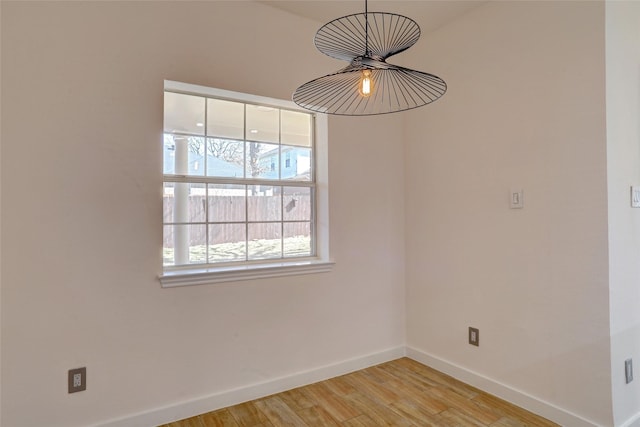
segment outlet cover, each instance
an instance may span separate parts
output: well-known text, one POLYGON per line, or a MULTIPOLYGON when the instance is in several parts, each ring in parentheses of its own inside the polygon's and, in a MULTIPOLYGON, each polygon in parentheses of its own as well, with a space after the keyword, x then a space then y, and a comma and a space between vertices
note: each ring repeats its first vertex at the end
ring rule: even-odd
POLYGON ((86 390, 86 367, 81 367, 83 368, 72 369, 68 371, 68 393, 73 393, 86 390))
POLYGON ((523 190, 521 189, 511 189, 510 192, 510 208, 513 209, 523 209, 524 207, 523 190))
POLYGON ((469 344, 476 346, 479 346, 479 329, 471 327, 469 327, 468 338, 469 344))

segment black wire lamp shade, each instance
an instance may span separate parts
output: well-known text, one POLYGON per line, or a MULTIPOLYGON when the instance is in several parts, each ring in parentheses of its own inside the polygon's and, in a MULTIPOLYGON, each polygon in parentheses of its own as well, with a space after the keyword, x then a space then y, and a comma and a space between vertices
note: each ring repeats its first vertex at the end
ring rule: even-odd
POLYGON ((434 75, 394 65, 386 62, 387 58, 403 51, 414 45, 420 37, 420 29, 416 22, 409 18, 398 14, 379 12, 368 12, 365 0, 365 13, 353 14, 336 19, 326 24, 317 31, 314 41, 315 45, 320 52, 337 59, 348 61, 349 65, 334 73, 310 81, 297 88, 293 95, 293 101, 303 108, 317 112, 336 115, 359 116, 385 114, 407 110, 426 105, 440 98, 447 91, 447 85, 442 79, 434 75))

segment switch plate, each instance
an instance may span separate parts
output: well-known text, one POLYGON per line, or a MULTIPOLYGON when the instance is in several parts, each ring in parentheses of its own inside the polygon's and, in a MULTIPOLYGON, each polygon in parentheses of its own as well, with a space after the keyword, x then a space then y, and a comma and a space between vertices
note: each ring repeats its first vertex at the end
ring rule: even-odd
POLYGON ((471 327, 469 327, 468 336, 469 344, 476 346, 479 346, 479 329, 471 327))
POLYGON ((523 194, 523 190, 521 189, 511 189, 510 192, 510 208, 513 209, 522 209, 524 206, 523 194))
POLYGON ((81 367, 83 368, 72 369, 68 371, 68 393, 73 393, 86 390, 86 367, 81 367))
POLYGON ((634 208, 640 208, 640 186, 632 186, 631 189, 631 207, 634 208))

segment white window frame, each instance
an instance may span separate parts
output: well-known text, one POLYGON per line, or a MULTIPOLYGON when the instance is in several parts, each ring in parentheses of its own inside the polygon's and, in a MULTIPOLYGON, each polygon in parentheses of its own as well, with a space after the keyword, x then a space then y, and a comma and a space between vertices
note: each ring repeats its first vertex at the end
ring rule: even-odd
MULTIPOLYGON (((315 256, 308 258, 279 259, 275 261, 253 262, 239 262, 232 265, 212 266, 191 265, 182 267, 163 267, 163 273, 158 277, 164 288, 267 278, 329 272, 335 263, 330 259, 329 248, 328 149, 328 120, 325 114, 315 114, 314 156, 315 162, 315 256)), ((310 113, 301 109, 294 102, 172 81, 164 80, 164 90, 231 100, 246 103, 267 105, 310 113)))

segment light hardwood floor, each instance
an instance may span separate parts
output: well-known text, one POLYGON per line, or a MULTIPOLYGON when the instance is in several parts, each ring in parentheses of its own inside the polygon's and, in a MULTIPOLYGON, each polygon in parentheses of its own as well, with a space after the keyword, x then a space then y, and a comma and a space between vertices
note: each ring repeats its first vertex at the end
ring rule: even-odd
POLYGON ((554 423, 454 379, 408 358, 396 360, 342 376, 180 421, 167 424, 160 427, 201 427, 224 426, 236 427, 263 426, 343 426, 347 427, 394 426, 483 427, 559 426, 554 423))

